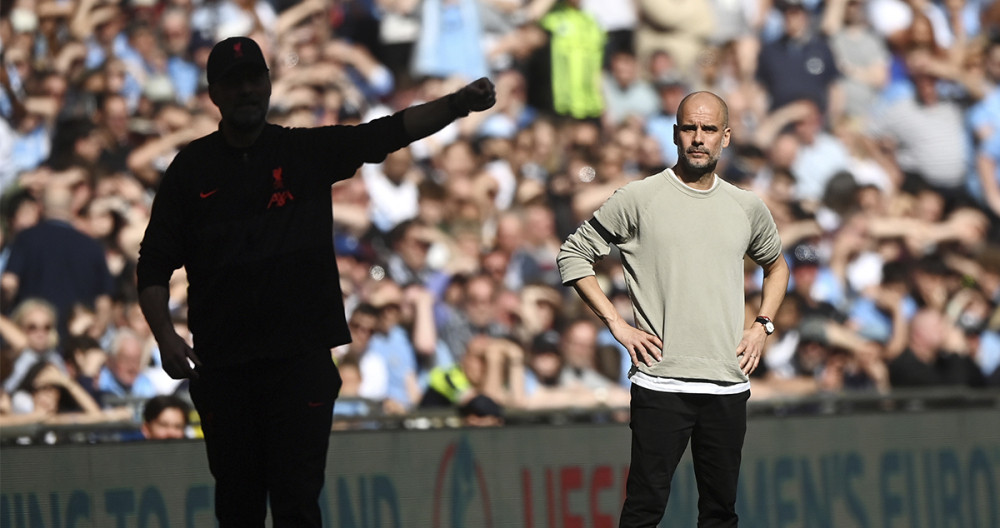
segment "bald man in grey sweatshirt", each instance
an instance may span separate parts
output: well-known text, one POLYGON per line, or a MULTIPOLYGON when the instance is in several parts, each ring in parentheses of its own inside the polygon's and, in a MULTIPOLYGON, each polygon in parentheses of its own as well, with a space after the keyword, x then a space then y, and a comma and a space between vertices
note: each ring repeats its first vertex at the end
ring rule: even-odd
POLYGON ((724 101, 710 92, 695 92, 682 100, 674 133, 679 162, 672 168, 622 187, 565 241, 557 258, 562 281, 575 289, 631 355, 631 407, 632 457, 620 527, 655 527, 664 515, 674 471, 690 440, 699 492, 699 527, 738 526, 735 506, 742 447, 746 430, 746 403, 750 394, 749 374, 758 367, 766 338, 775 329, 770 319, 784 299, 789 273, 772 215, 757 196, 721 180, 714 172, 723 148, 729 144, 728 110, 724 101), (595 276, 594 263, 608 255, 613 244, 620 252, 635 319, 635 327, 626 322, 601 289, 595 276), (744 328, 744 260, 746 255, 763 268, 762 302, 755 322, 744 328))

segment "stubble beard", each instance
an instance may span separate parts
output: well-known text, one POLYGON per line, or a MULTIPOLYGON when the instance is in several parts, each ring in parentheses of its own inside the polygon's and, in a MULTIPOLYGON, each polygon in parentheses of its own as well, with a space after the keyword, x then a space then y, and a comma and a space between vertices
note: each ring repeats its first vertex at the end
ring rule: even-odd
POLYGON ((720 157, 707 152, 708 158, 701 162, 693 160, 689 157, 687 152, 683 152, 679 159, 686 173, 692 176, 702 176, 706 174, 714 173, 720 157))

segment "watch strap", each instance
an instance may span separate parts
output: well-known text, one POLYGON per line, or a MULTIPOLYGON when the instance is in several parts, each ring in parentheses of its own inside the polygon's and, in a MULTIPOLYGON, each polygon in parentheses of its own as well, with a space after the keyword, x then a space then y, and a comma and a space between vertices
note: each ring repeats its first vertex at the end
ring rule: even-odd
POLYGON ((760 315, 755 318, 755 323, 760 323, 764 328, 766 333, 769 335, 774 332, 774 328, 773 321, 767 316, 760 315))

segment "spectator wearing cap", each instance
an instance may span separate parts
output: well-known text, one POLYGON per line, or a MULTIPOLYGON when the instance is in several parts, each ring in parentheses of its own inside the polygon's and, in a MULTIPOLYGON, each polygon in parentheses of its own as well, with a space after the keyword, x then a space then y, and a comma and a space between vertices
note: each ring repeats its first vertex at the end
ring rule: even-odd
POLYGON ((458 411, 464 426, 479 427, 494 427, 504 425, 504 417, 503 408, 486 395, 477 395, 460 407, 458 411))
POLYGON ((547 330, 536 335, 531 341, 525 377, 525 389, 527 397, 532 397, 540 390, 547 388, 553 389, 559 386, 559 380, 563 365, 563 361, 559 348, 560 335, 556 330, 547 330))
POLYGON ((776 5, 782 14, 784 31, 781 37, 764 45, 759 52, 756 78, 770 98, 770 110, 775 110, 802 98, 814 102, 824 116, 838 115, 830 106, 830 102, 836 100, 830 92, 837 89, 836 81, 841 77, 831 50, 824 35, 814 32, 812 28, 812 16, 800 0, 779 0, 776 5))
POLYGON ((575 407, 580 408, 592 408, 600 405, 619 406, 628 405, 628 392, 618 387, 591 389, 578 384, 568 385, 563 384, 563 372, 567 365, 562 349, 563 338, 557 330, 548 330, 537 335, 532 339, 526 360, 523 407, 527 409, 541 409, 575 407))
POLYGON ((794 246, 788 256, 791 270, 790 291, 797 293, 803 301, 801 308, 803 318, 815 317, 825 320, 832 320, 843 323, 844 317, 836 305, 828 300, 840 297, 829 292, 840 291, 836 279, 832 277, 830 269, 821 262, 818 247, 809 243, 801 243, 794 246))

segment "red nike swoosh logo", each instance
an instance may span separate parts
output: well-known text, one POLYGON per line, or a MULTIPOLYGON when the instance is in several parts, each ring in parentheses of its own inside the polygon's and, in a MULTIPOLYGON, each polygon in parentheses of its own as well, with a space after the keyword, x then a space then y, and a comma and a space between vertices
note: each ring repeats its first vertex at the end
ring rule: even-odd
POLYGON ((200 193, 200 197, 204 199, 216 193, 219 189, 215 189, 207 192, 202 192, 200 193))
POLYGON ((314 408, 317 407, 324 405, 324 402, 307 402, 307 405, 314 408))

